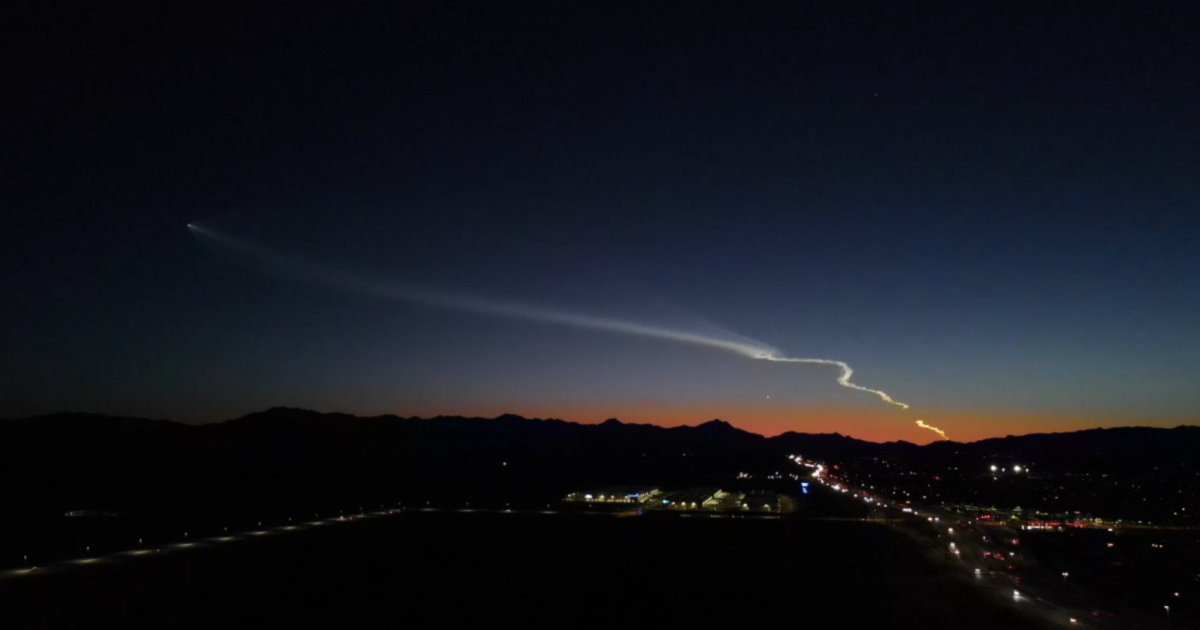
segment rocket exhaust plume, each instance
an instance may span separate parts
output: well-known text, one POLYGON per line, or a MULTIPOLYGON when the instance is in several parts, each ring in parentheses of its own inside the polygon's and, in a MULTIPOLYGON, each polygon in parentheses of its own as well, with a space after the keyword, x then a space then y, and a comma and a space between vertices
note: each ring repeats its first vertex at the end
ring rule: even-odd
POLYGON ((919 427, 933 431, 937 433, 943 439, 948 439, 948 438, 945 432, 937 428, 927 424, 923 420, 917 419, 916 423, 919 427))
POLYGON ((220 246, 229 252, 239 254, 293 279, 393 300, 460 311, 642 336, 722 349, 755 359, 777 362, 831 365, 839 368, 838 384, 844 387, 872 394, 889 404, 906 410, 910 405, 894 400, 884 392, 860 386, 850 381, 854 371, 847 363, 832 359, 787 357, 770 345, 731 332, 725 338, 600 317, 478 298, 430 292, 397 284, 374 281, 278 253, 267 248, 208 229, 197 223, 189 223, 187 227, 194 236, 220 246))
POLYGON ((909 405, 892 399, 889 395, 882 391, 866 388, 853 383, 849 380, 853 373, 853 369, 843 361, 813 358, 796 358, 781 356, 775 350, 768 354, 755 356, 755 358, 771 361, 797 363, 809 363, 835 365, 840 368, 840 374, 837 380, 839 385, 849 388, 873 394, 877 396, 887 403, 908 410, 909 405))

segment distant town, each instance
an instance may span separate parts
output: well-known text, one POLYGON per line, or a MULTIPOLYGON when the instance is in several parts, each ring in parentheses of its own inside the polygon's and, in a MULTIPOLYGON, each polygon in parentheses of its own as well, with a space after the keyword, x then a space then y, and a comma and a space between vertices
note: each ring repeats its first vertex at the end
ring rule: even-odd
POLYGON ((746 511, 758 512, 789 513, 795 510, 794 502, 790 497, 768 490, 758 489, 740 492, 728 491, 717 488, 688 488, 669 490, 646 486, 608 486, 585 492, 573 492, 563 499, 568 502, 602 505, 634 506, 642 510, 658 509, 680 511, 696 510, 725 512, 746 511))

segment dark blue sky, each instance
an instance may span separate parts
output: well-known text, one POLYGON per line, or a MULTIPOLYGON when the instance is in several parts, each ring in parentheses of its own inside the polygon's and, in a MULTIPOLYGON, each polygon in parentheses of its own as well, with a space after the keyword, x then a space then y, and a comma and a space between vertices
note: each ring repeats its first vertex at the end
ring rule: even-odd
POLYGON ((3 177, 0 417, 74 409, 208 422, 279 404, 358 413, 524 415, 595 421, 611 417, 673 425, 719 417, 760 432, 835 430, 873 439, 930 439, 912 420, 922 417, 960 439, 1095 426, 1192 423, 1200 406, 1200 137, 1197 11, 1186 4, 990 5, 791 7, 781 3, 643 7, 546 3, 326 7, 273 4, 251 9, 161 3, 75 10, 33 7, 7 21, 3 177), (192 222, 306 259, 429 290, 526 303, 689 330, 713 323, 796 355, 844 360, 856 369, 855 381, 913 405, 903 412, 836 384, 836 369, 752 361, 713 349, 420 307, 288 280, 213 254, 183 227, 192 222))

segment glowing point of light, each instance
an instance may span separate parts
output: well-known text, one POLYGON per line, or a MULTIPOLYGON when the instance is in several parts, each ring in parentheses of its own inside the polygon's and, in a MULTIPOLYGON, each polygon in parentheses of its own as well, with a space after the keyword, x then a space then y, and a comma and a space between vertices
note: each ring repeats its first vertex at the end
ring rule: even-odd
POLYGON ((926 424, 923 420, 917 419, 916 423, 919 427, 930 430, 938 434, 943 439, 949 439, 944 431, 933 426, 926 424))

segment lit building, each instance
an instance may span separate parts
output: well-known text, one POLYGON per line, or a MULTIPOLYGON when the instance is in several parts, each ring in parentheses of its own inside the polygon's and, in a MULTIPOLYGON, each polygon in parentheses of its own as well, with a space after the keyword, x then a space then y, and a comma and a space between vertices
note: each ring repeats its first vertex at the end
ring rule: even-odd
POLYGON ((611 486, 588 492, 578 492, 568 495, 565 500, 575 502, 601 503, 640 504, 656 499, 663 494, 658 488, 646 486, 611 486))
POLYGON ((679 509, 684 510, 710 508, 716 505, 720 501, 715 497, 722 492, 717 488, 693 488, 668 492, 660 497, 662 507, 670 509, 679 509))
POLYGON ((712 497, 705 501, 703 507, 716 509, 726 500, 731 496, 731 494, 721 490, 717 490, 712 497))
POLYGON ((779 512, 779 500, 778 496, 775 492, 764 490, 751 490, 743 495, 741 503, 742 509, 750 511, 760 511, 779 512))

